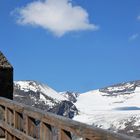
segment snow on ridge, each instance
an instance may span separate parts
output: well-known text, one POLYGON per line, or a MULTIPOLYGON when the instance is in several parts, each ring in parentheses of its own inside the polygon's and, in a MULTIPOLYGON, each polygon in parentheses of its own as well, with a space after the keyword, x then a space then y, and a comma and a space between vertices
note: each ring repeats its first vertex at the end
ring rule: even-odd
POLYGON ((54 99, 56 99, 60 101, 65 100, 67 100, 67 98, 66 98, 62 95, 51 88, 45 85, 46 84, 42 84, 40 85, 39 86, 41 91, 48 96, 54 99))
POLYGON ((140 108, 140 103, 138 99, 140 99, 140 87, 137 87, 134 93, 132 94, 124 94, 116 96, 106 96, 106 93, 101 92, 98 90, 91 91, 81 94, 77 97, 77 102, 75 104, 79 110, 83 111, 84 109, 87 114, 92 112, 93 111, 97 111, 114 110, 115 108, 128 107, 135 107, 140 108))
POLYGON ((48 100, 46 100, 45 96, 42 94, 40 94, 40 101, 45 101, 43 102, 49 106, 49 107, 53 107, 54 105, 54 103, 52 101, 48 100))
POLYGON ((46 95, 47 96, 48 96, 53 99, 57 100, 58 101, 67 100, 67 98, 60 94, 56 91, 48 86, 44 84, 38 83, 40 82, 32 81, 16 81, 14 82, 16 86, 17 85, 20 89, 25 91, 26 92, 30 91, 39 92, 43 92, 41 93, 45 94, 40 97, 44 100, 46 98, 42 96, 46 95))
MULTIPOLYGON (((114 131, 117 130, 125 129, 126 127, 127 122, 131 122, 133 121, 136 123, 132 124, 135 126, 140 125, 140 101, 139 103, 140 95, 140 87, 136 87, 132 94, 123 93, 116 96, 108 96, 108 93, 100 92, 100 90, 95 90, 80 94, 78 98, 77 97, 77 101, 75 104, 77 108, 79 111, 79 115, 75 116, 74 119, 75 120, 79 121, 92 125, 106 129, 108 129, 112 128, 114 131)), ((131 87, 133 85, 127 84, 126 83, 127 87, 131 87)))
POLYGON ((25 91, 26 92, 30 91, 31 90, 35 92, 37 92, 38 89, 35 83, 36 82, 32 82, 32 85, 31 83, 30 85, 31 81, 15 81, 14 84, 19 86, 20 89, 25 91))
POLYGON ((138 112, 138 111, 132 114, 132 112, 131 111, 125 112, 120 112, 122 111, 118 112, 110 111, 95 112, 97 111, 93 112, 95 114, 84 114, 84 113, 80 115, 75 116, 74 119, 75 120, 80 121, 86 123, 90 125, 95 125, 93 126, 99 127, 105 129, 110 129, 110 128, 114 130, 114 131, 118 130, 121 130, 126 128, 126 123, 134 121, 134 126, 139 126, 140 124, 140 112, 138 112))
POLYGON ((134 86, 134 82, 133 84, 129 83, 126 83, 126 84, 118 86, 114 86, 110 87, 107 88, 109 92, 116 90, 117 91, 121 91, 126 89, 127 88, 132 88, 134 86))

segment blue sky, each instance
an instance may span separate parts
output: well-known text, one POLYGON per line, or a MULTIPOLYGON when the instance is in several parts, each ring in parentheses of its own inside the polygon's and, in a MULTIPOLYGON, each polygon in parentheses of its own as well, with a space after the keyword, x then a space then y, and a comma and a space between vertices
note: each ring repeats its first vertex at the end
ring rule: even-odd
POLYGON ((140 79, 140 0, 118 0, 114 1, 110 0, 74 0, 70 1, 66 0, 48 0, 50 2, 45 1, 29 0, 20 1, 14 0, 2 0, 0 3, 0 50, 7 56, 14 68, 14 80, 36 80, 47 84, 58 91, 63 91, 68 90, 73 91, 82 92, 107 86, 116 83, 140 79), (44 6, 44 10, 37 11, 31 4, 34 2, 35 7, 39 5, 44 6), (61 20, 54 22, 57 19, 58 13, 61 18, 60 6, 64 15, 61 20), (54 6, 56 12, 47 10, 45 9, 50 6, 54 6), (53 16, 48 17, 51 12, 53 16), (58 21, 63 24, 57 24, 58 21), (69 11, 66 9, 68 5, 69 11), (71 23, 70 27, 67 25, 71 23), (58 3, 62 1, 62 4, 58 3))

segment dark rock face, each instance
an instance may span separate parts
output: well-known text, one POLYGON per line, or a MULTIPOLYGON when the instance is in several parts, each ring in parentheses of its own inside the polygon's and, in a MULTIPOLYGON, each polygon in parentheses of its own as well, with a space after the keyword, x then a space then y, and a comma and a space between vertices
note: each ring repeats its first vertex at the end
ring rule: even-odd
POLYGON ((139 126, 137 126, 133 125, 137 122, 137 118, 133 117, 132 117, 127 121, 125 123, 125 127, 126 125, 125 129, 120 130, 117 132, 124 134, 138 138, 140 138, 140 133, 139 126))
MULTIPOLYGON (((56 114, 70 118, 73 118, 78 112, 77 108, 76 107, 72 102, 68 100, 58 101, 51 97, 46 94, 45 94, 39 89, 35 91, 31 90, 24 89, 24 90, 20 88, 20 85, 16 84, 14 84, 14 100, 21 103, 25 104, 41 109, 45 111, 51 112, 56 114), (45 99, 46 100, 42 100, 41 98, 42 94, 45 99)), ((35 86, 35 88, 39 88, 37 87, 42 85, 34 81, 30 81, 29 84, 33 86, 35 86)))
MULTIPOLYGON (((14 100, 21 103, 31 106, 41 109, 45 111, 49 111, 51 107, 43 101, 41 100, 40 99, 40 94, 42 94, 41 92, 37 91, 38 92, 30 91, 26 92, 23 90, 18 89, 15 85, 14 88, 14 100)), ((56 106, 57 104, 57 102, 56 102, 52 99, 50 97, 46 96, 46 99, 51 100, 56 106)))
POLYGON ((135 122, 136 124, 139 118, 133 116, 128 119, 125 119, 125 117, 123 121, 119 122, 120 124, 125 125, 125 128, 117 130, 114 128, 117 126, 113 125, 112 126, 109 130, 124 134, 129 135, 127 136, 132 136, 138 138, 140 138, 140 132, 139 127, 140 127, 138 124, 136 127, 135 122))
POLYGON ((11 99, 13 99, 13 68, 3 54, 0 52, 0 96, 11 99))
POLYGON ((62 95, 66 97, 68 100, 74 103, 77 102, 77 97, 80 95, 78 93, 67 91, 68 92, 63 92, 62 95))
POLYGON ((78 111, 76 107, 72 102, 68 101, 62 101, 62 102, 50 110, 50 112, 52 112, 65 117, 72 118, 77 114, 78 114, 78 111))

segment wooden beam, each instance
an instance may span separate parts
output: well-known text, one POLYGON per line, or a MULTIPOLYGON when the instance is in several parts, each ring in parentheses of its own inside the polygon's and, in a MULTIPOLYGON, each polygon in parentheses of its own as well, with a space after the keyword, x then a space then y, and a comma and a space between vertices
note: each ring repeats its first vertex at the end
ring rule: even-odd
POLYGON ((52 140, 53 139, 53 135, 51 126, 42 122, 40 124, 40 140, 52 140))
POLYGON ((59 135, 59 140, 72 140, 72 137, 70 132, 60 129, 59 132, 60 130, 59 135))
MULTIPOLYGON (((91 140, 112 140, 139 140, 139 139, 125 135, 102 129, 91 126, 83 123, 72 120, 67 118, 50 113, 46 112, 43 111, 26 105, 20 104, 14 101, 10 100, 0 97, 0 105, 5 106, 5 110, 7 110, 7 107, 18 112, 18 111, 22 113, 28 118, 29 117, 34 119, 39 120, 43 123, 49 124, 51 127, 55 127, 59 129, 66 130, 64 131, 70 132, 80 137, 85 138, 91 140), (22 112, 21 111, 22 109, 22 112)), ((28 133, 25 134, 27 135, 30 133, 28 131, 28 127, 24 129, 28 132, 28 133)), ((27 124, 26 126, 28 126, 27 124)), ((28 121, 27 122, 28 124, 28 121)))
POLYGON ((37 140, 33 138, 18 130, 14 128, 6 123, 2 121, 0 121, 0 127, 1 127, 7 131, 5 132, 7 132, 13 135, 14 137, 15 135, 18 139, 25 140, 37 140))
POLYGON ((27 127, 28 131, 28 135, 32 137, 37 139, 38 138, 38 134, 39 132, 38 128, 36 124, 36 120, 33 118, 28 117, 28 129, 27 127))
POLYGON ((28 116, 24 114, 23 118, 24 126, 24 133, 27 135, 29 135, 29 131, 28 126, 29 128, 28 120, 28 116))
POLYGON ((8 140, 14 140, 14 136, 7 131, 5 131, 5 139, 8 140))
POLYGON ((7 109, 7 123, 12 126, 14 125, 14 114, 13 110, 12 110, 8 108, 7 109))
POLYGON ((14 112, 14 128, 15 128, 21 131, 24 131, 24 125, 23 114, 19 113, 15 111, 14 112))

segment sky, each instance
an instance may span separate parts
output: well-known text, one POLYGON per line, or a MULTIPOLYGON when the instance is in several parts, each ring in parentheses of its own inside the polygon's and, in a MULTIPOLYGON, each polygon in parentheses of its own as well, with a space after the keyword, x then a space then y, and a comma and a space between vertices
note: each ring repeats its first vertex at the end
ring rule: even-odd
POLYGON ((35 80, 46 84, 58 91, 68 91, 83 92, 108 86, 117 83, 136 80, 140 80, 140 4, 139 0, 82 0, 26 0, 22 1, 12 0, 0 0, 0 49, 5 55, 13 66, 14 68, 14 80, 35 80))

